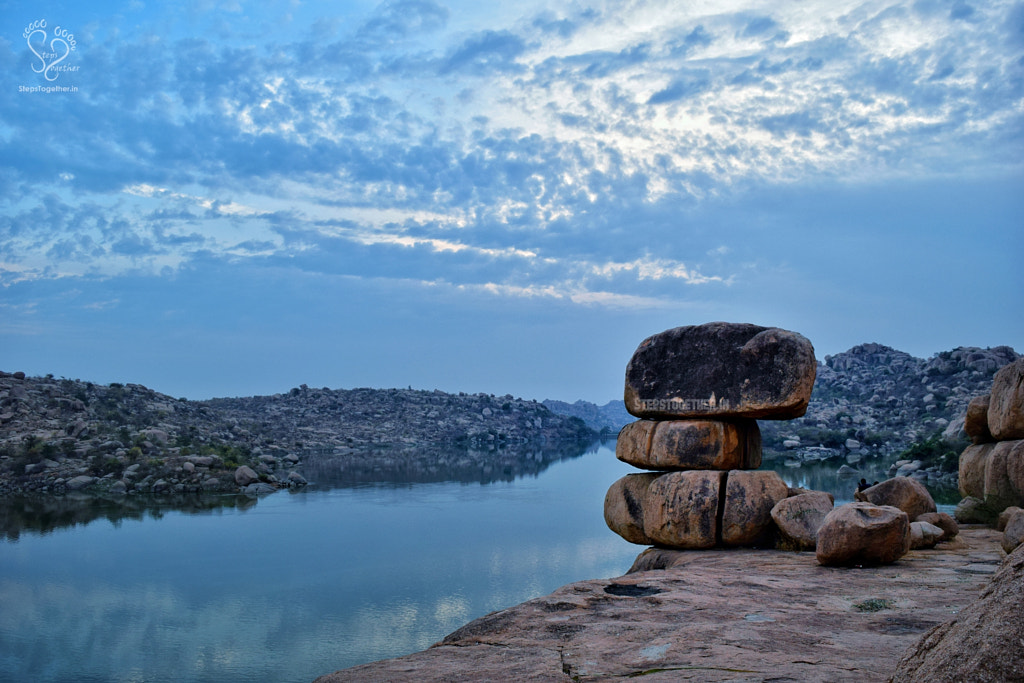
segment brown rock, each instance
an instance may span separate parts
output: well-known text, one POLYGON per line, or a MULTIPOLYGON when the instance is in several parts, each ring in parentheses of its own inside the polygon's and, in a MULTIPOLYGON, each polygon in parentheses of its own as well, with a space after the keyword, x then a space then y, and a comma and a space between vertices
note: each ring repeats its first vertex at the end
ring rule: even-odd
POLYGON ((654 542, 645 535, 643 528, 644 520, 643 505, 649 485, 660 475, 655 473, 638 473, 626 475, 613 483, 606 495, 604 505, 604 514, 606 523, 610 529, 631 543, 649 545, 654 542))
POLYGON ((1024 547, 1019 547, 1006 558, 979 599, 970 604, 951 619, 929 631, 898 663, 889 683, 930 683, 951 681, 969 681, 973 683, 1004 683, 1024 680, 1024 603, 1024 547))
POLYGON ((1024 439, 1024 356, 1000 369, 994 376, 988 412, 988 427, 993 438, 997 440, 1005 440, 1024 439))
POLYGON ((995 447, 994 443, 970 445, 962 452, 959 458, 958 486, 961 496, 983 499, 985 487, 985 470, 991 450, 995 447))
POLYGON ((1020 465, 1019 460, 1024 457, 1024 439, 1015 441, 1004 441, 996 443, 989 453, 986 463, 984 485, 984 500, 992 509, 1001 510, 1011 506, 1024 506, 1024 481, 1016 482, 1011 477, 1011 469, 1015 474, 1024 470, 1020 465))
POLYGON ((648 487, 647 498, 643 501, 644 529, 646 536, 658 544, 669 547, 692 549, 714 547, 718 536, 718 511, 721 486, 726 473, 718 471, 686 471, 669 473, 658 476, 648 487))
POLYGON ((802 416, 806 411, 817 370, 812 344, 801 335, 777 328, 767 328, 755 325, 717 322, 702 325, 674 328, 652 336, 643 341, 634 353, 626 369, 624 398, 627 410, 637 417, 665 419, 745 417, 768 419, 788 419, 802 416))
POLYGON ((781 535, 779 547, 784 549, 803 550, 812 550, 816 547, 818 530, 827 515, 834 508, 834 497, 827 492, 811 491, 783 499, 774 506, 770 513, 781 535))
POLYGON ((896 507, 904 511, 910 519, 915 519, 922 514, 936 511, 935 502, 925 486, 918 480, 908 477, 895 477, 855 493, 856 500, 867 502, 881 506, 891 506, 896 507))
POLYGON ((686 469, 757 469, 761 460, 761 445, 760 432, 755 420, 740 420, 733 422, 714 420, 678 420, 664 421, 638 420, 625 426, 621 431, 616 446, 616 456, 621 460, 639 468, 664 471, 686 469))
POLYGON ((837 507, 828 514, 818 532, 816 558, 820 564, 828 566, 885 564, 895 562, 910 550, 910 523, 906 512, 891 506, 879 506, 863 502, 856 502, 837 507))
POLYGON ((942 538, 944 533, 942 529, 927 522, 914 521, 910 523, 910 533, 911 537, 910 546, 911 549, 922 549, 933 548, 942 538))
POLYGON ((1013 506, 1007 508, 1001 512, 998 516, 996 524, 996 530, 1002 532, 1004 531, 1008 522, 1010 517, 1018 511, 1022 510, 1022 507, 1013 506))
POLYGON ((729 546, 754 546, 774 543, 774 528, 771 512, 775 505, 787 497, 788 488, 776 471, 753 471, 733 470, 728 473, 725 489, 725 499, 721 523, 721 539, 723 544, 729 546))
POLYGON ((943 531, 943 535, 939 542, 945 542, 957 536, 959 532, 959 527, 955 519, 948 514, 943 512, 933 512, 920 515, 913 521, 926 522, 938 527, 943 531))
POLYGON ((988 411, 990 394, 973 398, 967 408, 965 419, 964 430, 974 443, 981 443, 990 442, 994 440, 988 426, 988 411))
POLYGON ((1024 510, 1017 508, 1015 512, 1008 516, 1007 522, 1003 531, 1002 548, 1009 554, 1024 543, 1024 510))

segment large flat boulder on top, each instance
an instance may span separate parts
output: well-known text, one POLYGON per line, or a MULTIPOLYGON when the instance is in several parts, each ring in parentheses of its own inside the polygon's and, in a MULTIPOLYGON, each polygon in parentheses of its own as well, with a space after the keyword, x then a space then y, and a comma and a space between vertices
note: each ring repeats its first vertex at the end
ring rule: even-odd
POLYGON ((1007 440, 1024 439, 1024 356, 1000 369, 994 376, 987 414, 989 431, 995 440, 1007 440))
POLYGON ((626 369, 624 399, 627 410, 637 417, 661 419, 742 417, 766 419, 791 419, 805 414, 816 374, 816 361, 811 343, 801 335, 778 328, 739 323, 714 322, 701 325, 674 328, 646 338, 634 353, 626 369))
POLYGON ((708 420, 639 420, 626 425, 620 432, 616 447, 617 459, 639 468, 662 471, 704 469, 726 470, 737 469, 756 469, 761 463, 761 443, 760 432, 756 420, 743 419, 734 421, 708 420))
POLYGON ((911 536, 909 518, 905 512, 892 506, 878 506, 865 502, 854 502, 834 508, 826 517, 818 531, 816 558, 820 564, 828 566, 877 565, 895 562, 910 550, 911 536))

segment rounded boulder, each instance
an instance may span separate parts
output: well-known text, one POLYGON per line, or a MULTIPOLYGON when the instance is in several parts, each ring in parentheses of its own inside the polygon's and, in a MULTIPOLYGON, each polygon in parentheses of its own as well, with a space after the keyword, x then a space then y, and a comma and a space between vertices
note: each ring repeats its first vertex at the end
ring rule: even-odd
POLYGON ((816 558, 819 563, 826 566, 843 566, 888 564, 896 561, 909 551, 911 539, 909 518, 905 512, 893 506, 879 506, 864 502, 854 502, 834 508, 826 517, 818 531, 816 558))

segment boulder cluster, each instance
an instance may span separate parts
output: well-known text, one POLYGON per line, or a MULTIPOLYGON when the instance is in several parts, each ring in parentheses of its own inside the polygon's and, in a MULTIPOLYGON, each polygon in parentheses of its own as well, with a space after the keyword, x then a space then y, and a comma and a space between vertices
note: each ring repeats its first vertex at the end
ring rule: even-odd
POLYGON ((867 565, 894 562, 912 548, 930 547, 959 533, 955 520, 938 511, 924 484, 907 476, 894 478, 859 491, 856 502, 835 508, 831 494, 788 487, 775 471, 761 471, 761 437, 757 419, 782 420, 798 417, 806 411, 815 377, 816 362, 810 341, 795 332, 746 324, 711 323, 668 330, 642 341, 626 368, 625 403, 631 414, 641 419, 626 425, 619 434, 615 455, 622 461, 649 472, 629 474, 613 483, 605 498, 604 515, 609 528, 630 542, 673 549, 701 549, 739 546, 813 550, 822 565, 867 565))
MULTIPOLYGON (((605 500, 605 520, 609 527, 630 543, 694 550, 719 546, 764 546, 776 542, 772 510, 793 493, 775 471, 758 471, 761 461, 761 436, 756 419, 789 419, 804 414, 814 382, 816 363, 811 343, 799 333, 747 324, 711 323, 668 330, 643 341, 627 365, 624 396, 627 410, 640 419, 623 427, 615 449, 618 459, 650 472, 626 475, 611 486, 605 500)), ((831 496, 823 495, 831 509, 831 496)))
POLYGON ((961 454, 959 460, 959 490, 963 498, 956 510, 957 519, 963 522, 990 523, 997 522, 1005 534, 1004 546, 1009 553, 1024 540, 1024 459, 1024 357, 1005 366, 995 374, 990 394, 976 397, 969 403, 965 419, 965 431, 973 442, 961 454))

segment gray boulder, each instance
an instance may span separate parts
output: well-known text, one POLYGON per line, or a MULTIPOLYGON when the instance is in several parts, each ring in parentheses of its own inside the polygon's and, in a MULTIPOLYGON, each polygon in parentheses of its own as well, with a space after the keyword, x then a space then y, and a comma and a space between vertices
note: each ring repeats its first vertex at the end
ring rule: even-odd
POLYGON ((933 548, 942 538, 944 534, 942 529, 927 522, 915 521, 910 523, 910 530, 911 540, 910 545, 911 549, 918 549, 933 548))
POLYGON ((910 522, 905 512, 893 506, 879 506, 863 502, 856 502, 837 507, 828 514, 818 531, 816 558, 820 564, 829 566, 876 565, 895 562, 910 550, 910 522))
POLYGON ((784 549, 805 550, 812 550, 816 547, 818 531, 827 515, 834 507, 834 497, 829 493, 817 491, 810 491, 782 499, 772 508, 770 515, 780 532, 779 547, 784 549))
POLYGON ((240 486, 244 487, 259 481, 259 475, 248 466, 243 465, 236 469, 234 476, 235 482, 240 486))
POLYGON ((79 475, 65 482, 65 487, 69 490, 73 491, 82 489, 91 485, 95 482, 95 478, 87 475, 79 475))
POLYGON ((959 527, 955 519, 948 514, 943 512, 930 512, 918 516, 914 521, 921 522, 926 522, 942 529, 943 535, 939 542, 944 542, 950 540, 959 534, 959 527))
POLYGON ((802 416, 806 411, 816 372, 816 363, 812 344, 800 334, 776 328, 768 328, 750 324, 716 322, 702 325, 673 328, 649 337, 640 344, 627 365, 624 398, 627 410, 635 416, 662 419, 745 417, 767 419, 789 419, 802 416))

